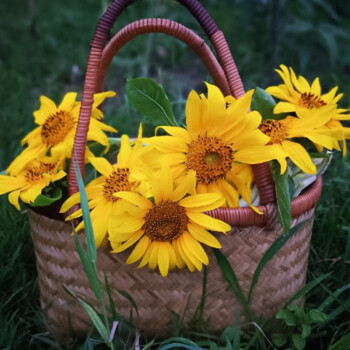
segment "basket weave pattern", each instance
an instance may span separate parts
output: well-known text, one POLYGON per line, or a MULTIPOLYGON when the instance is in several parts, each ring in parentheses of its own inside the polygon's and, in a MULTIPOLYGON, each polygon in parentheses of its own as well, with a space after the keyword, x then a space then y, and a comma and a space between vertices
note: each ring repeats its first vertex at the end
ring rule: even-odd
MULTIPOLYGON (((91 325, 87 315, 77 300, 72 297, 64 290, 63 286, 89 298, 93 297, 76 251, 69 224, 42 216, 29 210, 29 216, 35 249, 41 294, 41 306, 45 312, 50 333, 59 338, 86 334, 91 325)), ((187 303, 185 321, 189 320, 197 308, 201 298, 203 273, 199 272, 191 273, 185 269, 169 274, 167 278, 161 277, 158 272, 146 268, 138 269, 125 263, 128 253, 111 254, 108 246, 99 250, 98 265, 101 281, 105 271, 109 281, 118 313, 128 318, 131 308, 130 303, 118 293, 117 289, 127 291, 137 303, 140 317, 135 316, 135 323, 146 334, 168 334, 171 310, 182 316, 187 303)), ((264 268, 252 295, 252 309, 256 315, 262 315, 267 318, 273 316, 284 304, 292 296, 304 285, 312 227, 312 220, 308 220, 264 268)), ((223 247, 222 250, 233 268, 240 282, 243 292, 247 295, 254 272, 263 255, 282 232, 281 227, 276 223, 271 230, 254 226, 233 229, 226 235, 217 235, 223 247)), ((220 330, 235 322, 236 307, 241 307, 232 291, 228 290, 212 251, 208 250, 210 261, 208 268, 207 293, 204 318, 210 317, 211 330, 220 330)), ((293 220, 293 226, 313 217, 312 209, 293 220)), ((241 308, 241 322, 246 321, 241 308)))

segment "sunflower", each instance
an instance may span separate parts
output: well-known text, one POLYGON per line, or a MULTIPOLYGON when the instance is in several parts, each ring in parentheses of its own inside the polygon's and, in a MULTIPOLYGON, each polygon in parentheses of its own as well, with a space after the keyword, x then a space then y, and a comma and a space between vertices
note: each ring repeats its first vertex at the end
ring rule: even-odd
MULTIPOLYGON (((307 174, 316 174, 316 168, 310 156, 304 147, 297 142, 290 140, 294 138, 306 138, 321 147, 324 147, 330 150, 339 147, 338 140, 343 137, 343 133, 341 129, 326 129, 322 127, 331 119, 334 114, 336 109, 336 105, 330 105, 322 107, 318 110, 306 110, 298 108, 296 110, 297 117, 289 116, 281 120, 267 119, 262 122, 259 127, 263 133, 270 137, 270 144, 277 149, 283 150, 294 164, 307 174)), ((285 172, 287 165, 285 157, 277 159, 281 165, 281 173, 285 172)))
POLYGON ((43 157, 43 160, 33 160, 26 165, 16 176, 0 175, 0 195, 7 193, 9 193, 8 197, 11 204, 15 206, 20 211, 19 199, 28 204, 32 204, 41 193, 44 188, 48 186, 50 182, 54 182, 63 178, 67 174, 61 169, 60 162, 51 157, 43 157))
MULTIPOLYGON (((285 102, 279 102, 276 106, 274 112, 275 113, 295 112, 297 106, 308 109, 318 109, 326 105, 333 104, 337 104, 343 95, 344 94, 336 94, 339 87, 334 87, 332 90, 325 94, 321 94, 321 88, 319 78, 316 78, 311 85, 308 82, 302 75, 297 78, 292 68, 288 68, 284 65, 280 65, 280 70, 276 69, 276 71, 285 83, 278 86, 272 86, 267 88, 266 91, 273 96, 285 102)), ((344 110, 340 110, 340 112, 344 112, 344 110)))
MULTIPOLYGON (((343 94, 337 94, 338 86, 331 89, 328 93, 322 94, 319 78, 316 78, 311 85, 308 82, 304 77, 300 76, 297 78, 292 68, 288 68, 284 65, 280 65, 280 70, 275 70, 281 77, 284 82, 285 83, 278 86, 272 86, 265 89, 268 93, 282 101, 278 102, 274 110, 275 114, 283 113, 296 112, 296 109, 319 109, 324 106, 333 104, 337 106, 338 101, 342 98, 343 94)), ((350 128, 344 127, 343 126, 340 121, 345 121, 350 120, 350 116, 347 109, 337 108, 333 116, 325 126, 325 128, 338 130, 339 129, 343 129, 343 137, 339 140, 343 147, 343 155, 346 156, 346 139, 350 139, 350 128)))
POLYGON ((227 233, 231 227, 227 224, 203 213, 217 208, 224 204, 224 199, 221 195, 216 193, 195 194, 196 173, 192 170, 188 171, 181 182, 175 187, 172 174, 169 166, 162 166, 159 179, 150 178, 154 202, 139 193, 122 191, 115 194, 116 197, 125 199, 131 204, 126 213, 114 215, 110 222, 109 239, 115 253, 121 252, 135 244, 134 248, 127 260, 128 265, 142 259, 138 267, 142 267, 148 264, 149 268, 154 269, 158 266, 162 276, 167 276, 168 271, 176 267, 181 268, 187 266, 192 273, 195 269, 201 270, 203 264, 208 264, 208 257, 200 242, 212 247, 221 248, 220 242, 207 230, 227 233))
MULTIPOLYGON (((249 91, 242 97, 236 100, 230 96, 225 98, 216 86, 207 83, 208 91, 208 97, 200 96, 194 91, 190 92, 186 105, 186 122, 187 128, 163 126, 161 127, 170 135, 153 137, 143 140, 147 143, 154 146, 158 152, 165 154, 171 166, 176 182, 181 183, 190 169, 196 171, 197 185, 196 189, 198 193, 220 193, 225 199, 224 206, 233 207, 238 207, 238 192, 250 204, 249 190, 237 175, 237 163, 252 164, 262 163, 285 156, 284 151, 265 145, 271 140, 258 129, 262 119, 261 115, 256 111, 249 111, 254 90, 249 91)), ((155 167, 160 168, 159 161, 156 165, 157 160, 150 151, 148 159, 155 167)))
MULTIPOLYGON (((63 163, 66 158, 71 158, 75 134, 78 121, 81 103, 76 101, 77 93, 71 92, 65 95, 60 105, 57 107, 53 101, 44 96, 40 96, 40 109, 33 113, 35 121, 39 126, 32 131, 21 140, 22 145, 29 145, 22 152, 10 165, 7 170, 8 175, 16 175, 29 162, 34 159, 39 159, 49 153, 63 163)), ((95 141, 107 147, 109 146, 108 138, 103 131, 117 132, 114 128, 106 125, 99 120, 102 116, 102 112, 96 108, 107 98, 115 96, 115 92, 109 91, 110 92, 99 93, 94 95, 94 100, 87 139, 89 141, 95 141)), ((87 147, 86 152, 87 156, 93 156, 87 147)))
MULTIPOLYGON (((107 242, 108 226, 111 215, 117 213, 122 212, 124 207, 121 200, 115 197, 113 194, 120 191, 138 191, 142 193, 147 193, 149 186, 142 178, 142 173, 140 173, 141 166, 138 155, 141 150, 142 146, 139 142, 132 149, 128 136, 123 135, 121 139, 121 146, 117 158, 117 164, 111 164, 104 158, 98 157, 88 158, 93 166, 101 175, 89 183, 86 188, 87 197, 91 211, 91 217, 97 248, 107 242)), ((64 213, 80 202, 80 193, 75 193, 65 202, 61 208, 60 212, 64 213)), ((81 208, 65 219, 68 220, 82 216, 81 208)), ((84 228, 84 222, 81 222, 76 229, 78 231, 84 228)))

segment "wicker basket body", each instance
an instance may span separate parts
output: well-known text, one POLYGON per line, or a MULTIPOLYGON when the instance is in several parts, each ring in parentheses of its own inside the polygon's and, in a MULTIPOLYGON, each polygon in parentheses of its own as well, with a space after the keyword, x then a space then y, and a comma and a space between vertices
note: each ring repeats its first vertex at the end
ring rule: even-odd
MULTIPOLYGON (((61 221, 54 220, 29 211, 29 217, 35 249, 41 297, 41 306, 45 313, 49 332, 57 338, 76 337, 85 335, 91 326, 89 319, 79 302, 64 290, 64 286, 88 298, 93 297, 76 251, 70 225, 61 221)), ((117 290, 127 291, 138 305, 139 317, 135 316, 135 323, 146 335, 165 335, 170 332, 171 312, 182 315, 186 309, 185 321, 190 320, 201 300, 203 275, 202 271, 191 273, 186 269, 170 273, 165 279, 159 273, 146 268, 138 269, 125 263, 128 253, 111 254, 108 245, 98 251, 98 264, 101 281, 105 272, 110 283, 117 310, 123 316, 128 317, 131 309, 129 301, 121 296, 117 290)), ((285 303, 291 297, 304 285, 306 273, 312 225, 313 208, 293 220, 293 226, 310 218, 264 268, 253 293, 251 306, 255 315, 262 315, 266 318, 272 317, 285 303)), ((233 229, 226 236, 222 234, 217 235, 223 247, 222 250, 236 273, 243 291, 247 295, 255 269, 266 251, 283 231, 277 223, 270 229, 253 226, 233 229)), ((208 250, 210 260, 207 277, 207 292, 204 317, 210 319, 210 329, 218 331, 234 323, 237 308, 241 306, 223 278, 212 251, 208 250)), ((245 322, 245 316, 241 308, 241 322, 245 322)))

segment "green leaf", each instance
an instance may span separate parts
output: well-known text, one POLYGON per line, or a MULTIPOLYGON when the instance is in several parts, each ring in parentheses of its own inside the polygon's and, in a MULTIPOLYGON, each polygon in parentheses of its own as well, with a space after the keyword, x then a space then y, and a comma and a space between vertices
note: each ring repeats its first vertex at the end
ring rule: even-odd
POLYGON ((102 300, 104 297, 103 289, 99 279, 95 263, 91 261, 89 256, 88 255, 85 251, 77 236, 76 232, 74 230, 74 239, 76 248, 78 253, 86 275, 88 279, 89 283, 92 288, 95 295, 97 299, 102 300))
POLYGON ((318 323, 326 321, 328 317, 327 314, 326 314, 318 309, 312 309, 308 314, 309 318, 311 323, 318 323))
POLYGON ((276 318, 279 319, 283 319, 288 326, 295 326, 298 324, 297 321, 295 314, 289 310, 285 309, 281 309, 276 315, 276 318))
POLYGON ((61 199, 62 197, 62 189, 59 187, 55 187, 52 189, 44 194, 39 194, 39 195, 31 205, 31 206, 36 207, 41 207, 48 206, 53 203, 61 199))
POLYGON ((291 201, 288 177, 287 171, 283 174, 280 173, 281 169, 279 163, 275 160, 272 165, 272 173, 274 181, 277 200, 278 210, 278 219, 286 235, 289 231, 292 218, 291 211, 291 201))
POLYGON ((288 235, 286 234, 282 235, 276 239, 270 247, 265 253, 259 263, 254 273, 249 291, 247 300, 250 305, 253 290, 258 281, 261 272, 265 266, 273 257, 295 233, 299 230, 301 226, 305 224, 305 222, 301 222, 291 229, 290 233, 288 235))
POLYGON ((350 339, 350 333, 347 333, 335 343, 331 345, 328 349, 329 350, 347 350, 349 349, 350 339))
POLYGON ((217 249, 213 249, 214 251, 217 262, 220 268, 224 278, 228 283, 230 287, 240 301, 243 306, 248 317, 252 318, 251 311, 249 307, 249 305, 242 291, 237 278, 230 264, 224 255, 221 251, 217 249))
POLYGON ((332 273, 331 272, 323 275, 310 282, 297 292, 293 297, 288 300, 284 307, 288 306, 290 303, 299 298, 302 296, 306 295, 308 292, 320 283, 325 279, 329 277, 332 273))
POLYGON ((92 224, 90 216, 90 209, 89 209, 87 197, 84 184, 78 164, 75 161, 74 168, 77 179, 80 194, 81 206, 83 218, 86 237, 87 251, 89 257, 94 264, 97 258, 97 253, 94 235, 92 224))
POLYGON ((281 333, 274 333, 270 335, 273 343, 278 347, 285 345, 287 341, 287 338, 285 334, 281 333))
POLYGON ((297 321, 297 324, 308 323, 308 318, 307 318, 305 313, 303 309, 299 305, 293 304, 287 307, 288 310, 294 313, 297 321))
POLYGON ((303 323, 301 324, 302 330, 302 337, 306 339, 311 333, 311 325, 309 324, 303 323))
POLYGON ((109 336, 107 328, 106 328, 101 319, 97 313, 90 305, 80 298, 78 298, 79 301, 86 311, 97 330, 100 335, 106 343, 109 343, 109 336))
POLYGON ((161 86, 151 79, 147 78, 137 78, 133 79, 127 79, 126 86, 126 93, 130 104, 144 116, 146 120, 156 126, 166 125, 177 126, 170 101, 161 86))
POLYGON ((119 294, 126 298, 130 303, 136 311, 136 312, 139 316, 138 309, 137 305, 135 301, 128 292, 127 292, 123 290, 118 290, 119 294))
POLYGON ((303 350, 305 348, 306 342, 304 338, 299 334, 292 334, 292 340, 294 345, 297 350, 303 350))
POLYGON ((251 109, 253 110, 257 110, 261 115, 263 120, 270 119, 281 119, 285 117, 285 114, 274 114, 273 111, 276 104, 276 103, 272 96, 265 90, 259 87, 257 87, 252 98, 251 109))

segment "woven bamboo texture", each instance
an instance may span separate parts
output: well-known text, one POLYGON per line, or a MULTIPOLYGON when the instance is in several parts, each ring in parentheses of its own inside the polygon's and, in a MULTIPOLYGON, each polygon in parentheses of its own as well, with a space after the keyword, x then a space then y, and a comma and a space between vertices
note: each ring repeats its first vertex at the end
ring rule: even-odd
MULTIPOLYGON (((29 210, 29 216, 36 257, 41 298, 41 305, 46 315, 49 332, 59 339, 83 336, 91 327, 88 316, 77 301, 64 290, 64 286, 88 298, 93 297, 76 251, 70 225, 66 223, 48 218, 29 210)), ((159 273, 146 268, 138 269, 125 263, 128 253, 111 254, 107 245, 98 251, 98 265, 101 281, 105 272, 109 280, 118 313, 128 318, 131 308, 129 301, 120 295, 117 290, 127 291, 138 305, 139 317, 135 317, 135 324, 147 335, 166 335, 169 331, 172 312, 182 315, 186 309, 185 321, 189 320, 197 308, 201 298, 203 273, 199 272, 191 273, 185 269, 169 273, 167 278, 161 277, 159 273)), ((305 279, 312 226, 313 208, 292 221, 293 226, 310 218, 264 268, 252 296, 252 310, 257 315, 262 315, 266 318, 272 317, 305 283, 305 279)), ((275 223, 274 227, 270 230, 255 226, 234 229, 226 235, 217 235, 223 247, 222 250, 236 273, 243 291, 247 295, 253 274, 264 253, 282 233, 280 226, 275 223)), ((246 321, 241 305, 223 279, 220 269, 217 265, 212 251, 208 250, 210 261, 208 268, 207 293, 204 317, 209 318, 211 329, 218 331, 235 322, 235 309, 240 307, 242 323, 246 321)))

